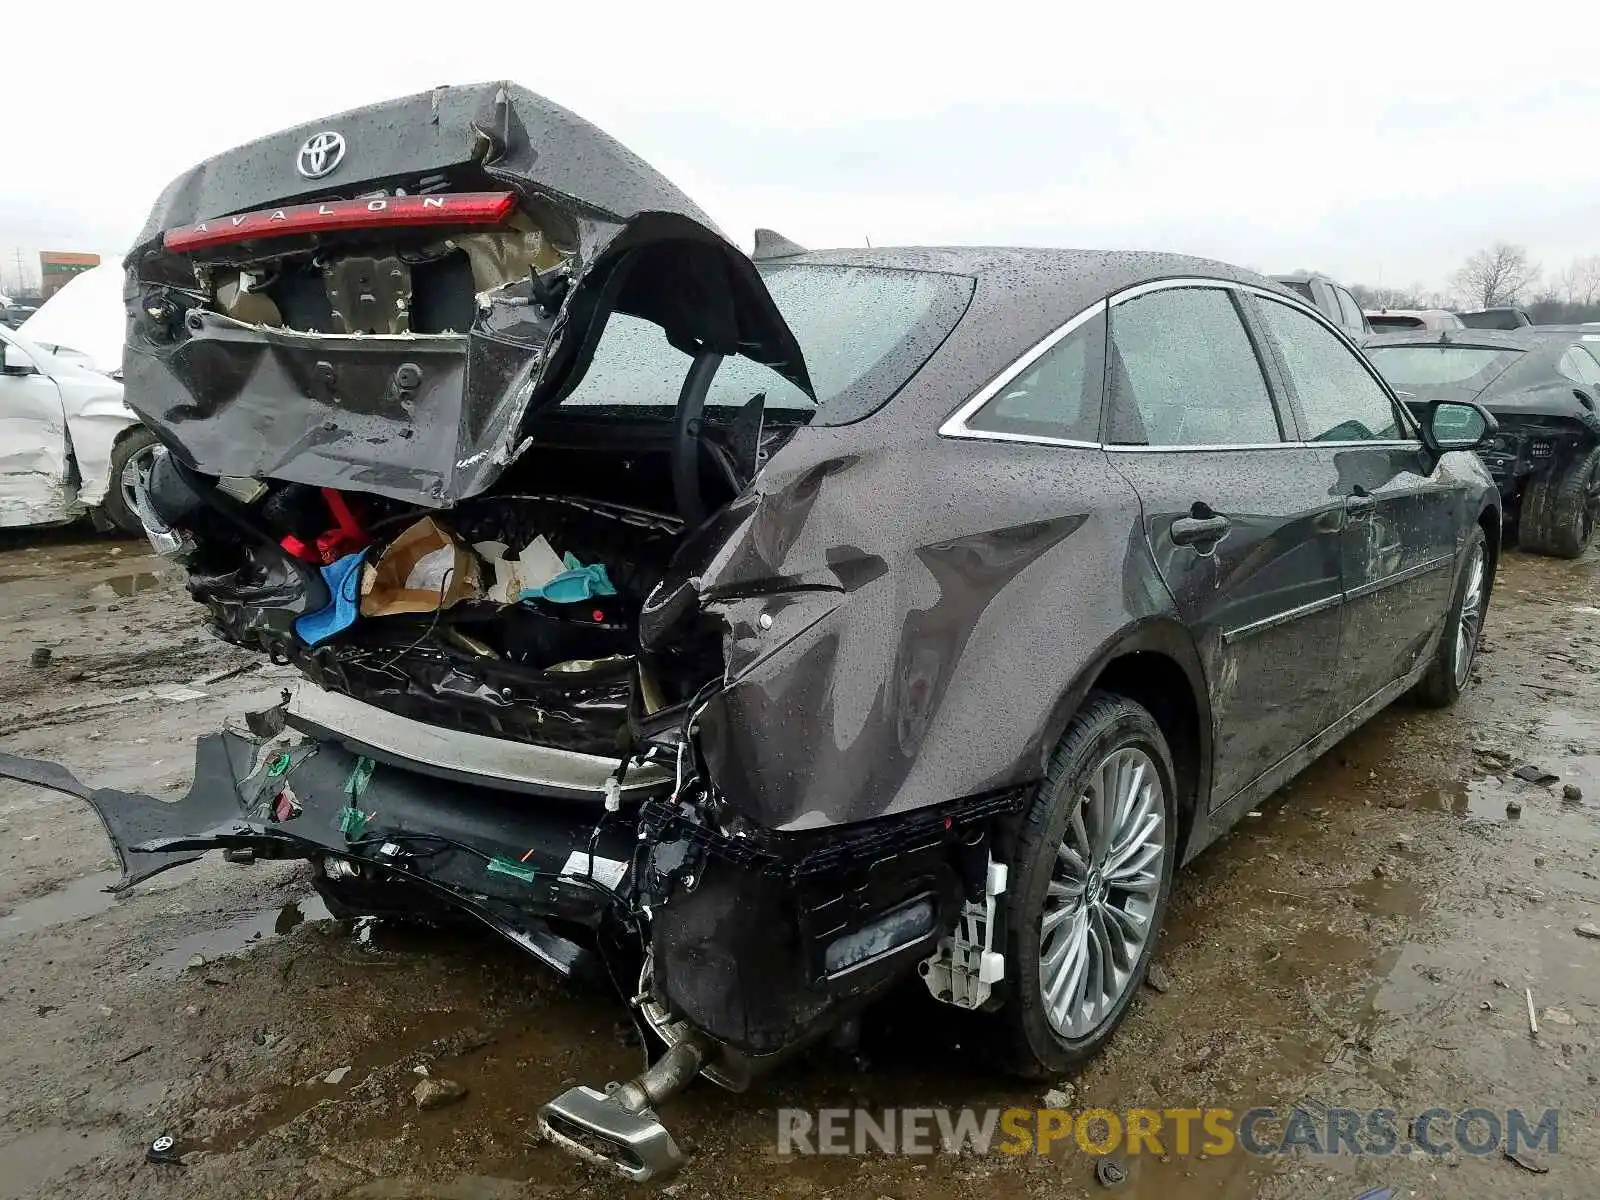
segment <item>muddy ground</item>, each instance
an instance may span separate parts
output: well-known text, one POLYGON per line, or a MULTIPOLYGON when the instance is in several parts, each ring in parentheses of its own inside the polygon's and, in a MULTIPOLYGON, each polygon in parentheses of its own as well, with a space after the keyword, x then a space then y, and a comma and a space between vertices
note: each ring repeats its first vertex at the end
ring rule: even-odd
MULTIPOLYGON (((1600 1135, 1594 1128, 1600 1054, 1600 943, 1575 931, 1600 919, 1600 557, 1567 564, 1511 553, 1502 567, 1474 688, 1450 713, 1396 707, 1350 738, 1182 874, 1160 955, 1171 989, 1144 992, 1110 1051, 1072 1080, 1075 1107, 1225 1105, 1560 1109, 1559 1147, 1538 1175, 1498 1155, 1370 1158, 1134 1157, 1122 1196, 1349 1197, 1385 1184, 1402 1196, 1589 1197, 1600 1195, 1600 1135), (1560 777, 1555 784, 1524 784, 1509 769, 1531 762, 1560 777), (1541 1032, 1530 1035, 1524 989, 1532 989, 1541 1032)), ((612 1196, 629 1190, 530 1136, 536 1105, 568 1085, 623 1077, 639 1064, 621 1006, 609 993, 559 984, 494 937, 349 927, 328 919, 297 865, 229 865, 214 855, 114 898, 98 890, 115 878, 107 840, 87 807, 56 795, 3 783, 0 801, 0 1197, 441 1197, 495 1200, 547 1195, 612 1196), (466 1086, 465 1100, 432 1112, 412 1103, 419 1067, 466 1086), (146 1162, 146 1146, 162 1133, 176 1138, 182 1166, 146 1162)), ((174 795, 187 783, 192 736, 273 697, 283 674, 203 636, 175 575, 136 544, 61 533, 0 540, 0 748, 57 758, 96 783, 174 795), (38 646, 51 648, 48 666, 29 665, 38 646)), ((822 1052, 743 1098, 701 1084, 664 1111, 693 1156, 670 1193, 687 1197, 1070 1197, 1102 1194, 1085 1155, 780 1158, 775 1149, 777 1107, 1039 1105, 1042 1091, 994 1076, 961 1022, 909 1003, 880 1014, 857 1061, 822 1052)))

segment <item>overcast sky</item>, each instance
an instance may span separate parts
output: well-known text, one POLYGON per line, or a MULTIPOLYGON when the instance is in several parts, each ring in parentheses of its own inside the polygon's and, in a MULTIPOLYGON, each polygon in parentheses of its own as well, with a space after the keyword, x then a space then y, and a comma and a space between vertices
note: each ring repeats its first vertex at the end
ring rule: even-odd
POLYGON ((1535 17, 1451 18, 1449 5, 1111 3, 1091 17, 1062 4, 894 5, 818 0, 796 5, 710 4, 596 4, 593 23, 575 17, 581 6, 280 0, 239 5, 99 5, 93 17, 75 4, 9 0, 0 23, 0 273, 11 275, 13 247, 123 252, 159 189, 176 173, 231 144, 365 103, 444 84, 510 77, 593 120, 673 178, 747 248, 755 225, 770 225, 801 244, 1012 243, 1185 250, 1268 271, 1316 266, 1351 282, 1443 285, 1466 254, 1497 238, 1522 243, 1549 269, 1600 247, 1600 8, 1541 4, 1535 17))

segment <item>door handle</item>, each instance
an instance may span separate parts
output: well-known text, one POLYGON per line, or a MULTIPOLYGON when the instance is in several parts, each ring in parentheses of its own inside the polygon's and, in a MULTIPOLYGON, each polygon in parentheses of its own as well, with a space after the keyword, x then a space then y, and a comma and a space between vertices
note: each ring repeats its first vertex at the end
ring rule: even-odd
POLYGON ((1174 520, 1170 528, 1170 536, 1176 545, 1194 545, 1214 543, 1222 538, 1231 527, 1231 520, 1224 515, 1213 514, 1205 517, 1182 517, 1174 520))

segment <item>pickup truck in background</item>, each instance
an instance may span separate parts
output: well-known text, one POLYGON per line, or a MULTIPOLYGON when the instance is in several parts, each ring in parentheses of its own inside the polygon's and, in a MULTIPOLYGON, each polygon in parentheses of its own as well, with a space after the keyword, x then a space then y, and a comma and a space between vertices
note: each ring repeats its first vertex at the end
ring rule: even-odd
POLYGON ((1373 332, 1362 310, 1349 291, 1326 275, 1314 273, 1272 274, 1272 279, 1308 302, 1357 342, 1373 332))

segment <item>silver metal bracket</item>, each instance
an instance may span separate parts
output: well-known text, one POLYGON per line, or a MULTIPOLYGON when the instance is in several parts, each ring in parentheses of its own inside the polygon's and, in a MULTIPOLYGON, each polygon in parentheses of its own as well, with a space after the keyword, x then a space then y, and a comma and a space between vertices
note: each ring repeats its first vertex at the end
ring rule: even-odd
POLYGON ((990 859, 987 866, 983 901, 966 901, 953 933, 941 939, 935 952, 920 965, 920 972, 925 984, 936 999, 956 1007, 971 1010, 979 1009, 988 1002, 994 985, 1005 977, 1005 955, 994 947, 997 898, 1007 890, 1008 866, 990 859))

